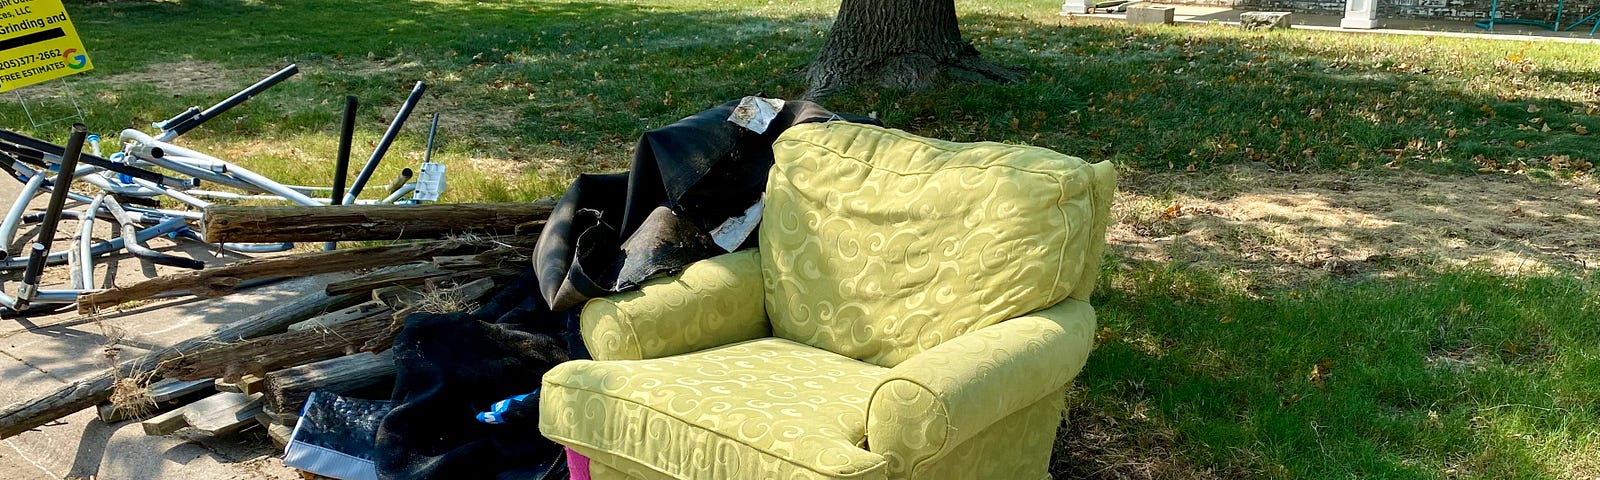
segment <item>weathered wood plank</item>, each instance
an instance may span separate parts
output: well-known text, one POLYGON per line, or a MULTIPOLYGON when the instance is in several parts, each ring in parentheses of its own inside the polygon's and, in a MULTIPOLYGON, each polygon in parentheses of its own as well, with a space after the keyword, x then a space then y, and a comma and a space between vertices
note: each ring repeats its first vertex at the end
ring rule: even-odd
POLYGON ((377 354, 359 353, 280 370, 266 374, 267 398, 270 410, 281 412, 298 412, 313 391, 326 391, 341 395, 392 382, 396 371, 393 352, 387 351, 377 354))
POLYGON ((216 436, 226 435, 242 429, 255 421, 255 415, 262 410, 264 403, 263 395, 249 395, 232 392, 223 392, 180 408, 182 414, 189 426, 207 435, 216 436))
POLYGON ((79 313, 94 313, 100 309, 173 291, 190 291, 202 296, 217 296, 231 293, 234 287, 247 280, 259 278, 296 277, 392 265, 423 260, 442 255, 451 255, 489 248, 487 244, 480 242, 472 243, 453 240, 436 241, 306 253, 258 259, 251 259, 220 267, 184 272, 158 277, 123 287, 119 287, 83 295, 78 299, 79 313))
POLYGON ((547 200, 527 203, 396 205, 293 206, 257 206, 213 205, 206 209, 203 221, 206 242, 292 242, 427 239, 470 233, 500 235, 537 234, 552 211, 555 202, 547 200))

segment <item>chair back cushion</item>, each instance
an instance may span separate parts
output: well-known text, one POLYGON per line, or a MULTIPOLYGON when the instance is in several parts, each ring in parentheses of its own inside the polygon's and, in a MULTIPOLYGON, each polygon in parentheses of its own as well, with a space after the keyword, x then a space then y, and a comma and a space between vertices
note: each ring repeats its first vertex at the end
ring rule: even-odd
POLYGON ((775 335, 889 368, 913 355, 962 334, 1054 305, 1069 296, 1087 298, 1096 278, 1114 177, 1108 164, 1095 164, 1040 148, 992 143, 956 143, 918 137, 898 130, 841 122, 796 125, 777 140, 760 235, 766 307, 775 335))

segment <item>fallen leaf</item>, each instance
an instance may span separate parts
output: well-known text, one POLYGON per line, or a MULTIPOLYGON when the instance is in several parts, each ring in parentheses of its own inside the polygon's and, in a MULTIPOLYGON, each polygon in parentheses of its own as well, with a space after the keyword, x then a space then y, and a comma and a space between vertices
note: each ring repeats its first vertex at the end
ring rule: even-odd
POLYGON ((1526 110, 1529 113, 1536 113, 1540 111, 1540 110, 1536 105, 1532 104, 1529 104, 1526 110))
POLYGON ((1182 216, 1183 212, 1182 205, 1178 203, 1174 203, 1163 211, 1162 219, 1166 220, 1170 220, 1182 216))
POLYGON ((1234 323, 1234 320, 1230 315, 1223 315, 1219 321, 1224 324, 1234 323))
POLYGON ((1538 124, 1543 123, 1543 118, 1541 117, 1538 117, 1530 119, 1529 123, 1534 124, 1538 124))
POLYGON ((1517 148, 1524 148, 1528 145, 1526 141, 1519 140, 1513 143, 1513 145, 1517 148))
POLYGON ((1308 377, 1309 381, 1318 388, 1324 388, 1329 377, 1333 363, 1331 360, 1325 360, 1314 365, 1308 377))
POLYGON ((1573 127, 1574 131, 1579 135, 1585 135, 1589 134, 1589 130, 1586 126, 1579 124, 1574 124, 1573 127))
POLYGON ((1541 129, 1541 132, 1548 132, 1552 131, 1552 128, 1548 125, 1550 124, 1543 124, 1541 129))

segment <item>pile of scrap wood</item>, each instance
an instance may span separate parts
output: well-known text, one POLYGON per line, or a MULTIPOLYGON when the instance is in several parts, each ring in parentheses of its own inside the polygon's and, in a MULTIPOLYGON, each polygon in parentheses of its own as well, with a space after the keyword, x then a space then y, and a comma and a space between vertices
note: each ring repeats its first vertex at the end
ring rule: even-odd
POLYGON ((59 390, 0 409, 0 438, 10 437, 86 408, 97 407, 100 418, 108 423, 139 418, 147 434, 164 435, 187 426, 207 435, 227 435, 259 424, 282 449, 304 402, 313 390, 386 397, 394 379, 395 363, 389 349, 406 315, 418 311, 441 313, 466 310, 528 268, 532 247, 553 203, 534 204, 304 207, 215 207, 206 214, 207 240, 252 242, 385 240, 429 238, 433 240, 301 253, 246 260, 222 266, 164 276, 80 296, 78 311, 90 314, 176 291, 211 297, 231 294, 236 286, 251 280, 350 272, 319 291, 306 292, 261 313, 229 323, 215 331, 124 362, 96 376, 78 380, 59 390))

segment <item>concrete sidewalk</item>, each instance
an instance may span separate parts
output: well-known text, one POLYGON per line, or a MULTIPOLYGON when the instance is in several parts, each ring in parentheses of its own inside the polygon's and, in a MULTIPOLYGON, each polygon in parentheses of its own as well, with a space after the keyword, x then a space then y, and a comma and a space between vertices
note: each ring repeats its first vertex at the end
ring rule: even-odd
MULTIPOLYGON (((1594 37, 1589 36, 1591 24, 1569 31, 1553 31, 1547 28, 1524 25, 1496 24, 1492 32, 1475 26, 1473 22, 1437 19, 1379 18, 1380 29, 1344 29, 1340 27, 1341 16, 1300 13, 1293 13, 1294 28, 1343 32, 1495 39, 1519 41, 1546 41, 1600 44, 1600 36, 1594 37)), ((1153 3, 1145 3, 1149 6, 1173 7, 1176 21, 1182 23, 1210 23, 1237 24, 1241 14, 1253 10, 1214 6, 1153 3)), ((1075 16, 1120 20, 1126 18, 1124 13, 1093 13, 1075 16)))
MULTIPOLYGON (((125 360, 211 331, 221 325, 261 311, 305 291, 322 288, 320 280, 302 278, 210 300, 178 300, 149 305, 124 313, 85 319, 69 312, 40 317, 0 319, 0 404, 9 404, 57 390, 71 381, 106 370, 114 356, 125 360)), ((300 477, 276 459, 277 452, 258 427, 224 438, 189 438, 182 432, 174 436, 146 436, 136 420, 105 425, 91 408, 4 441, 0 449, 0 479, 295 479, 300 477)))
MULTIPOLYGON (((309 278, 282 282, 215 299, 183 298, 145 303, 128 310, 89 317, 78 316, 71 307, 52 314, 8 315, 0 319, 0 406, 50 393, 77 379, 105 371, 111 364, 209 332, 220 326, 267 309, 307 291, 321 290, 321 279, 309 278)), ((189 438, 181 431, 175 436, 146 436, 136 420, 107 425, 99 420, 91 408, 0 442, 0 480, 75 479, 133 480, 162 479, 299 479, 298 473, 281 465, 276 451, 258 426, 225 438, 189 438)), ((95 284, 108 287, 112 277, 121 286, 175 270, 168 267, 157 267, 126 254, 97 263, 95 284)), ((216 252, 194 242, 174 243, 161 238, 150 242, 155 249, 181 252, 212 265, 236 260, 234 255, 216 256, 216 252)), ((54 266, 45 270, 45 288, 65 288, 67 266, 54 266)), ((54 249, 64 249, 77 228, 73 220, 63 222, 54 249)), ((16 181, 0 181, 0 196, 7 204, 21 188, 16 181)), ((16 292, 18 272, 0 273, 0 289, 16 292)), ((98 221, 96 239, 112 238, 109 221, 98 221)), ((43 207, 45 195, 30 204, 37 209, 43 207)), ((33 234, 25 227, 22 238, 33 234)))

